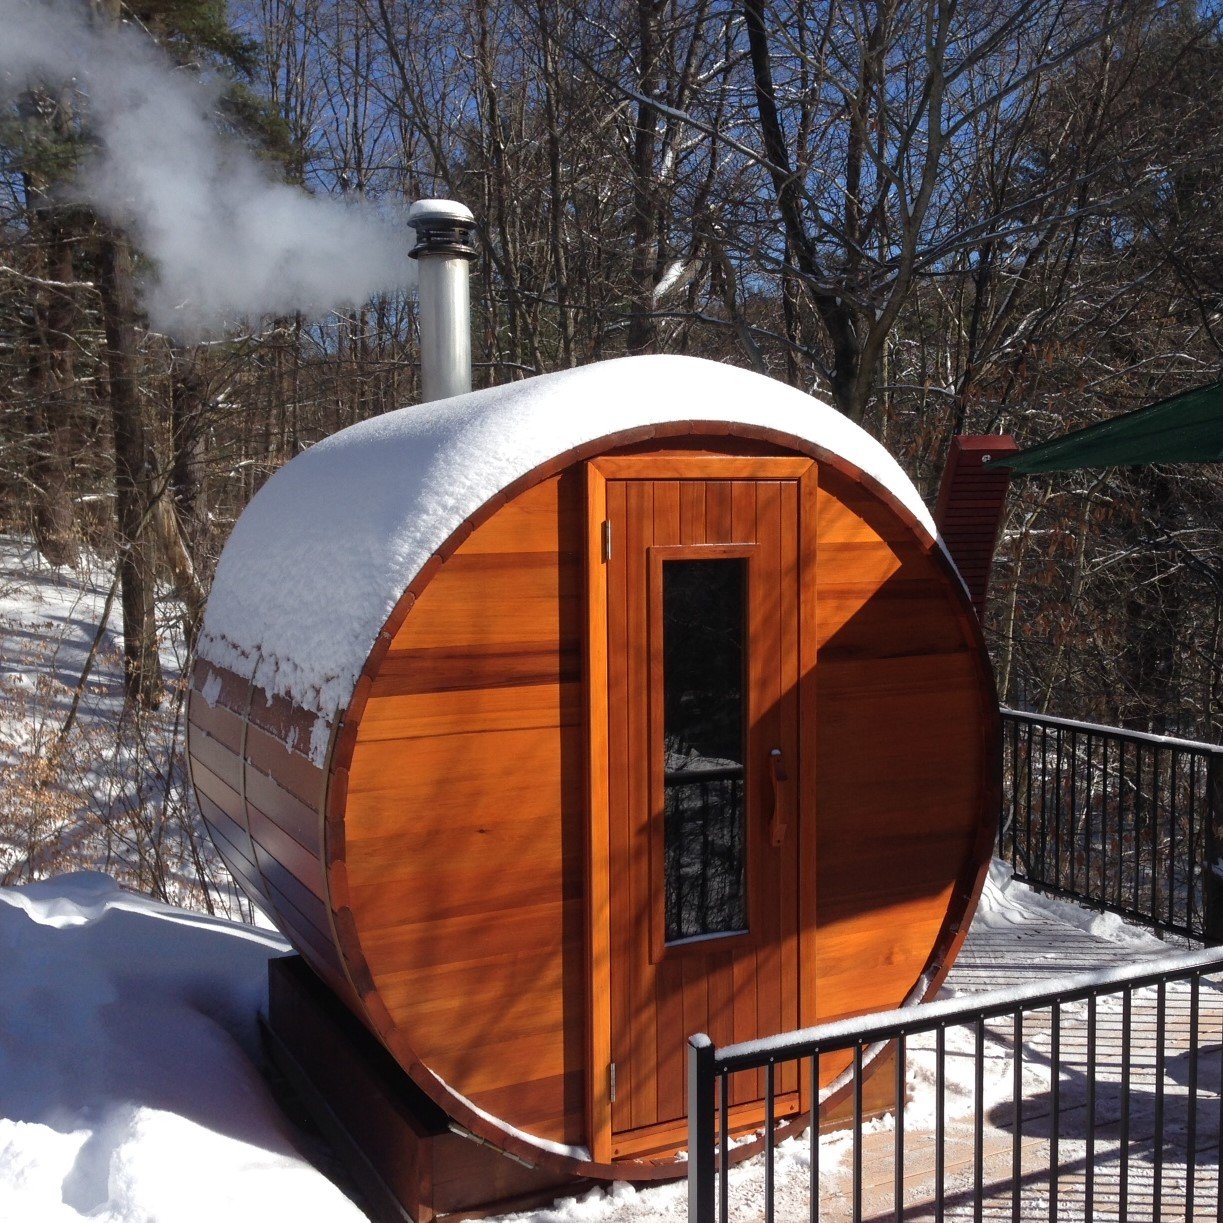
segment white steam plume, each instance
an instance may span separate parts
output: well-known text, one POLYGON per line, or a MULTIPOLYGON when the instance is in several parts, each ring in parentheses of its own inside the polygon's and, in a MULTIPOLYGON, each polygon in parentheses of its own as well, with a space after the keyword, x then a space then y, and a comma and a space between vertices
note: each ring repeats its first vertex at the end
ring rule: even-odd
POLYGON ((408 234, 367 203, 310 194, 276 180, 243 145, 218 133, 214 125, 217 93, 191 71, 177 68, 139 29, 107 26, 91 17, 83 4, 62 0, 0 0, 0 100, 40 85, 56 88, 70 81, 85 96, 88 121, 97 143, 71 185, 71 194, 129 233, 155 264, 155 273, 144 286, 145 306, 155 327, 179 338, 193 339, 239 317, 268 313, 318 313, 414 282, 414 268, 407 256, 408 234))

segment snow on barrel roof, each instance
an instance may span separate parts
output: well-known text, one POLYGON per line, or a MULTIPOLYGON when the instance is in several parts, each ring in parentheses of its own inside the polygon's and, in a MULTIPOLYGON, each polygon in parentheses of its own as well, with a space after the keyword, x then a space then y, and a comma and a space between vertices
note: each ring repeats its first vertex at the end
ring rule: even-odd
MULTIPOLYGON (((399 410, 346 428, 296 457, 272 476, 240 516, 218 565, 201 635, 199 656, 254 680, 270 694, 287 696, 303 708, 332 720, 346 706, 377 635, 410 581, 455 529, 498 492, 550 459, 600 438, 643 426, 698 420, 738 423, 786 432, 840 456, 887 488, 935 538, 934 524, 915 487, 887 451, 848 418, 816 398, 756 373, 701 359, 675 356, 643 356, 612 360, 399 410)), ((322 761, 318 735, 312 753, 322 761)))

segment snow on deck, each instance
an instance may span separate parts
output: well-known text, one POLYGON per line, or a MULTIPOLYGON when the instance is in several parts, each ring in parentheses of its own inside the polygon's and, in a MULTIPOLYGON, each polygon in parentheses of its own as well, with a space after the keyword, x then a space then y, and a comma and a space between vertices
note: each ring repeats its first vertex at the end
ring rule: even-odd
MULTIPOLYGON (((1087 1003, 1064 1005, 1059 1029, 1058 1219, 1083 1219, 1087 1181, 1089 1128, 1092 1140, 1093 1219, 1185 1218, 1190 985, 1169 984, 1165 1017, 1163 1101, 1166 1142, 1160 1212, 1154 1209, 1157 995, 1153 988, 1134 992, 1131 1024, 1128 1202, 1121 1210, 1122 1004, 1120 995, 1098 1001, 1095 1125, 1088 1127, 1087 1003)), ((1056 979, 1134 965, 1183 950, 1115 917, 1038 894, 1011 880, 1008 867, 995 862, 970 933, 946 983, 945 993, 961 996, 1019 987, 1038 989, 1056 979)), ((1049 1173, 1052 1126, 1053 1016, 1047 1009, 1026 1015, 1023 1022, 1020 1219, 1049 1219, 1049 1173)), ((1015 1045, 1011 1019, 986 1024, 984 1081, 983 1188, 984 1219, 1012 1219, 1012 1168, 1015 1115, 1013 1088, 1015 1045)), ((975 1211, 973 1173, 974 1124, 973 1037, 967 1029, 950 1029, 947 1036, 948 1086, 944 1218, 973 1219, 975 1211)), ((1200 992, 1197 1133, 1198 1166, 1194 1170, 1195 1219, 1215 1219, 1218 1180, 1220 1049, 1217 1037, 1223 1027, 1223 988, 1206 981, 1200 992)), ((905 1137, 905 1219, 934 1220, 933 1036, 912 1041, 905 1137)), ((889 1123, 868 1136, 864 1145, 864 1219, 894 1218, 894 1125, 889 1123)), ((826 1187, 822 1219, 848 1219, 852 1185, 845 1158, 826 1187)))

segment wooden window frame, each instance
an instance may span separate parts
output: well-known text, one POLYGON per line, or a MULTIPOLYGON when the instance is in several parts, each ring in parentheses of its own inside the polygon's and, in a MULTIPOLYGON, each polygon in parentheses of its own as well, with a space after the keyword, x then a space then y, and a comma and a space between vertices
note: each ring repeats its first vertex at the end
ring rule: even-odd
POLYGON ((649 831, 651 912, 650 955, 651 963, 753 945, 759 922, 756 910, 758 890, 752 878, 755 863, 749 815, 757 764, 750 749, 752 735, 750 621, 749 613, 755 580, 755 559, 759 553, 759 544, 683 544, 651 546, 648 550, 648 642, 650 685, 649 721, 651 814, 649 831), (691 937, 670 942, 666 941, 665 878, 665 832, 664 813, 665 791, 662 744, 664 722, 662 569, 669 560, 747 560, 744 594, 744 639, 742 664, 744 781, 743 787, 745 917, 747 929, 691 937))

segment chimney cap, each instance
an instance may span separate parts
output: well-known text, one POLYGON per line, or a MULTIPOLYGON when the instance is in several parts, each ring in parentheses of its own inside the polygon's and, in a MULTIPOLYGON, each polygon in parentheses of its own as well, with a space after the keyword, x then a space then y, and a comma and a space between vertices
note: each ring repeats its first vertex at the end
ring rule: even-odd
POLYGON ((423 228, 440 223, 464 226, 471 226, 475 224, 475 219, 470 209, 458 201, 436 198, 417 200, 410 206, 407 219, 408 224, 419 231, 423 228))
POLYGON ((425 255, 440 255, 471 260, 477 256, 470 232, 475 228, 475 218, 466 206, 456 201, 444 199, 423 199, 411 204, 406 223, 417 231, 417 243, 408 255, 417 259, 425 255))

